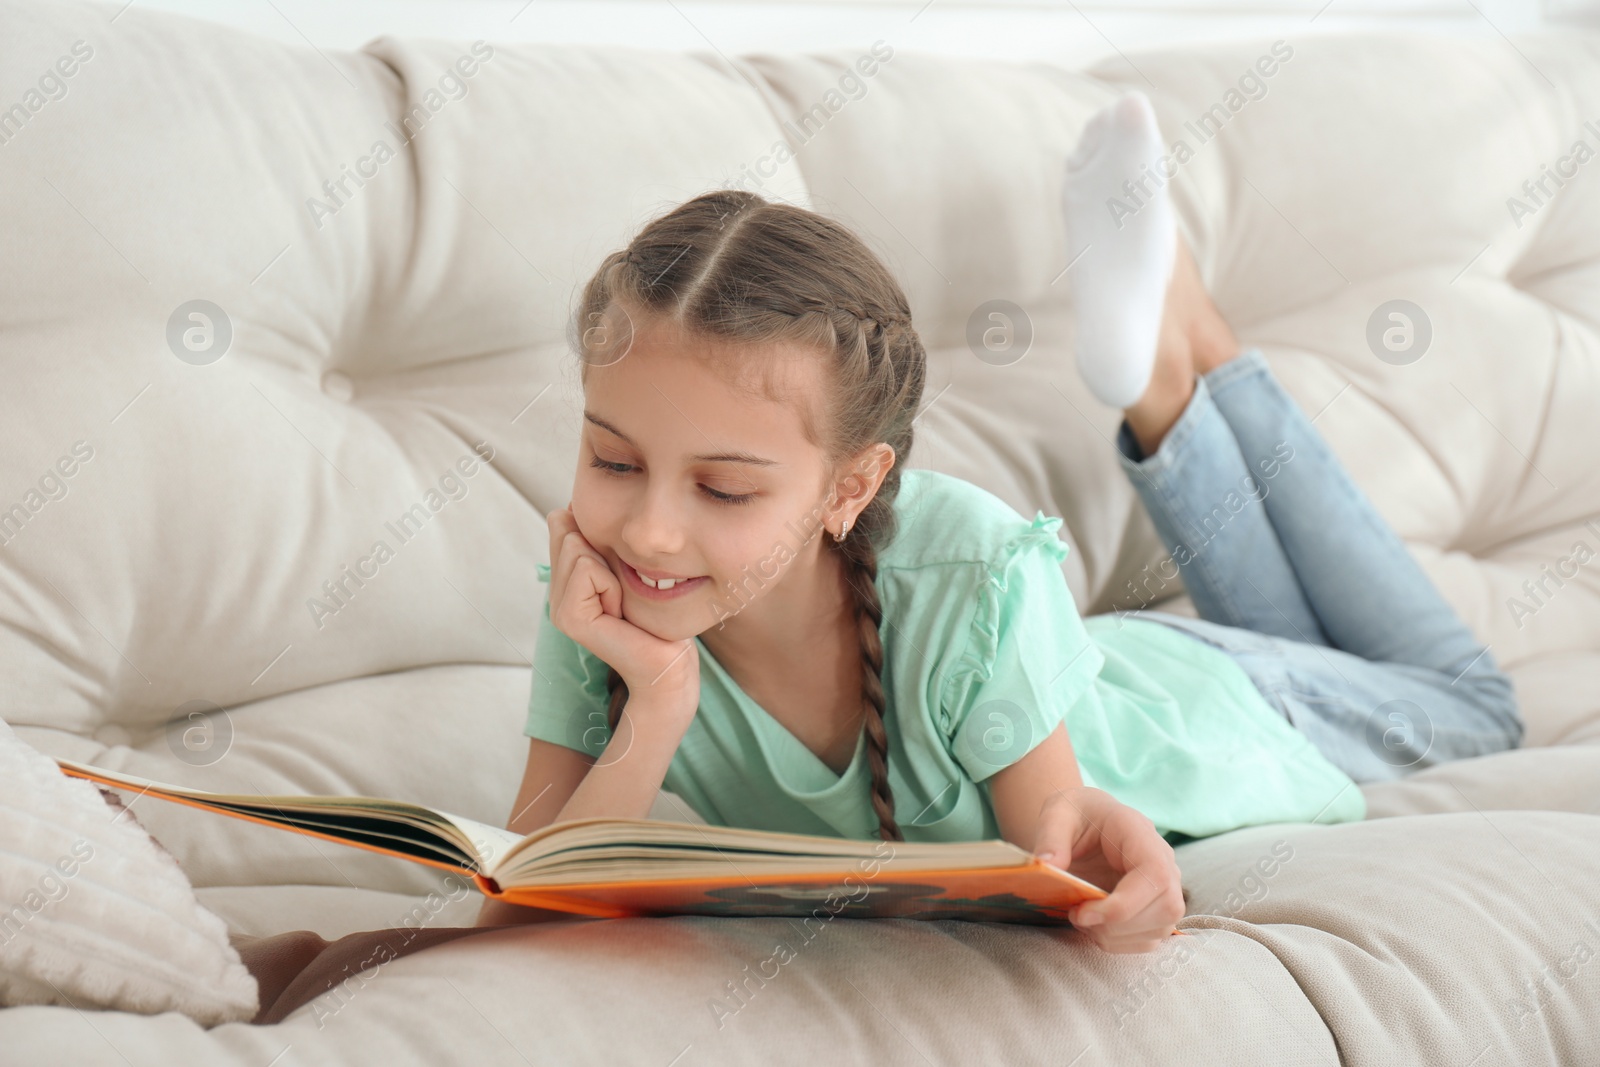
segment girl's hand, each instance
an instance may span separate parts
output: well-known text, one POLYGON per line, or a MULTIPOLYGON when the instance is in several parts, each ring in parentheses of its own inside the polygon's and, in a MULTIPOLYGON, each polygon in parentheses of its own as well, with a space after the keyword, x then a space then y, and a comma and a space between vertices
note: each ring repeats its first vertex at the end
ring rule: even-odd
POLYGON ((555 627, 618 671, 635 697, 647 691, 691 710, 699 705, 699 658, 692 638, 675 641, 662 640, 622 617, 622 582, 609 568, 605 560, 578 529, 570 507, 549 513, 551 573, 550 590, 550 618, 555 627))
POLYGON ((1081 904, 1070 914, 1073 924, 1107 952, 1138 953, 1156 949, 1185 913, 1180 874, 1172 847, 1161 837, 1147 817, 1097 788, 1082 787, 1063 789, 1051 795, 1042 808, 1035 836, 1034 855, 1112 892, 1105 899, 1081 904))

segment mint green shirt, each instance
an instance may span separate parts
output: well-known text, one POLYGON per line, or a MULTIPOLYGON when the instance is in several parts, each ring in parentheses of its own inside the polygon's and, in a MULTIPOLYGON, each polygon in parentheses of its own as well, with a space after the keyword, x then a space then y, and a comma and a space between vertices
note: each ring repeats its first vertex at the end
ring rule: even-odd
MULTIPOLYGON (((897 822, 907 841, 961 841, 1001 837, 991 805, 990 780, 1065 722, 1083 780, 1144 813, 1165 836, 1202 837, 1257 823, 1358 821, 1366 816, 1363 793, 1263 699, 1240 666, 1219 649, 1157 622, 1112 616, 1080 617, 1060 566, 1070 548, 1055 534, 1063 519, 1039 514, 1030 522, 989 491, 953 476, 907 468, 895 504, 899 525, 893 542, 879 547, 877 588, 882 608, 888 775, 897 822)), ((739 688, 697 636, 701 670, 701 703, 670 764, 663 785, 713 824, 862 839, 877 836, 864 731, 848 768, 839 776, 739 688)), ((535 648, 526 735, 599 756, 607 743, 607 665, 551 624, 547 597, 535 648)), ((549 566, 539 565, 539 580, 549 582, 549 566)))

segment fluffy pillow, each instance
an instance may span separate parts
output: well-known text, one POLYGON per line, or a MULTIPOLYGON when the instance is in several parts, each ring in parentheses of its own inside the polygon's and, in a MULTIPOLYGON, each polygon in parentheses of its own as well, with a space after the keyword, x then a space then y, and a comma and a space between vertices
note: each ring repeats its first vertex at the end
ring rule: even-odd
POLYGON ((259 1008, 257 984, 230 943, 225 922, 200 905, 185 874, 125 809, 91 782, 65 776, 53 761, 30 747, 0 721, 0 1005, 53 1004, 154 1013, 178 1011, 205 1025, 252 1019, 259 1008))

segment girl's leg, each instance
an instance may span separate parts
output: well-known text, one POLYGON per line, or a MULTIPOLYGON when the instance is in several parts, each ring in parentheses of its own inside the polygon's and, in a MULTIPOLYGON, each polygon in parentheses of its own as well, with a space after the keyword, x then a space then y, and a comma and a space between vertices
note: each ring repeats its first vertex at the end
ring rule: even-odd
MULTIPOLYGON (((1492 658, 1442 596, 1278 381, 1258 349, 1239 353, 1237 341, 1208 295, 1181 240, 1163 318, 1154 374, 1145 395, 1128 409, 1117 439, 1125 466, 1164 538, 1170 533, 1195 555, 1196 605, 1203 618, 1336 648, 1370 660, 1411 664, 1458 677, 1483 664, 1476 676, 1495 676, 1492 658)), ((1181 568, 1183 557, 1169 539, 1181 568)))
POLYGON ((1500 751, 1519 745, 1524 729, 1511 683, 1434 587, 1268 371, 1260 351, 1250 350, 1196 380, 1190 400, 1148 458, 1125 421, 1118 435, 1119 459, 1177 564, 1201 620, 1148 612, 1143 617, 1181 630, 1230 654, 1264 697, 1332 762, 1357 782, 1399 777, 1441 762, 1500 751), (1244 430, 1239 436, 1223 414, 1225 397, 1244 430))
POLYGON ((1148 172, 1163 145, 1152 106, 1136 91, 1121 98, 1092 118, 1068 163, 1063 203, 1069 242, 1086 261, 1072 282, 1078 301, 1077 358, 1086 383, 1102 401, 1124 406, 1127 418, 1118 434, 1125 465, 1183 573, 1202 616, 1229 625, 1336 647, 1371 660, 1405 662, 1439 671, 1464 672, 1487 655, 1344 470, 1296 405, 1276 383, 1259 351, 1240 355, 1237 340, 1211 300, 1185 243, 1177 233, 1165 185, 1124 180, 1148 172), (1106 204, 1137 189, 1136 209, 1110 217, 1106 204))
POLYGON ((1103 402, 1128 405, 1117 439, 1120 460, 1175 560, 1202 620, 1168 619, 1236 655, 1263 693, 1358 781, 1420 763, 1431 750, 1436 761, 1516 746, 1523 732, 1510 681, 1441 596, 1275 379, 1258 350, 1244 353, 1210 298, 1191 257, 1160 207, 1166 189, 1158 185, 1133 219, 1109 224, 1100 212, 1120 173, 1136 173, 1161 144, 1151 110, 1124 102, 1107 110, 1069 168, 1065 203, 1068 228, 1094 256, 1100 282, 1124 286, 1129 301, 1099 300, 1078 280, 1079 362, 1089 387, 1103 402), (1153 358, 1146 333, 1118 328, 1118 317, 1151 314, 1147 297, 1152 279, 1165 285, 1153 358), (1384 751, 1396 735, 1409 736, 1400 761, 1384 751), (1394 716, 1428 727, 1426 745, 1394 716), (1169 239, 1177 245, 1172 257, 1149 252, 1169 239))
POLYGON ((1445 600, 1399 538, 1352 479, 1289 394, 1277 382, 1260 350, 1251 349, 1206 374, 1203 379, 1214 404, 1223 413, 1247 463, 1282 461, 1282 472, 1262 504, 1331 645, 1370 660, 1410 663, 1456 676, 1489 654, 1445 600))
POLYGON ((1472 694, 1500 720, 1513 748, 1521 741, 1523 725, 1511 681, 1430 580, 1399 537, 1349 475, 1293 399, 1274 378, 1262 353, 1254 348, 1208 372, 1204 379, 1216 406, 1224 414, 1247 461, 1292 449, 1294 457, 1263 504, 1323 629, 1334 646, 1366 660, 1417 667, 1448 679, 1447 687, 1472 694))
POLYGON ((1500 751, 1519 745, 1524 729, 1510 682, 1409 556, 1409 552, 1356 487, 1275 382, 1258 351, 1251 350, 1197 380, 1189 402, 1152 455, 1146 458, 1126 421, 1118 434, 1119 458, 1174 559, 1202 619, 1195 620, 1153 612, 1136 616, 1177 628, 1231 655, 1266 698, 1328 759, 1358 782, 1399 777, 1441 762, 1500 751), (1224 394, 1244 408, 1251 431, 1241 443, 1222 414, 1224 394), (1256 394, 1267 389, 1279 394, 1273 401, 1256 394))
POLYGON ((1203 379, 1195 381, 1190 400, 1153 455, 1145 456, 1127 420, 1117 434, 1119 458, 1169 552, 1202 619, 1229 626, 1327 646, 1328 642, 1264 506, 1283 463, 1273 458, 1259 476, 1247 460, 1203 379))

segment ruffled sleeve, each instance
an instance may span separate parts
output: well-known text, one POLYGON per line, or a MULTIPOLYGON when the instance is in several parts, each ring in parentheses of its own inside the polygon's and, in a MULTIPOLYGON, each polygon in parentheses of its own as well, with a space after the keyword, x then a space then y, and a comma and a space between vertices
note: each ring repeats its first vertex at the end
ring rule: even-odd
MULTIPOLYGON (((607 725, 609 667, 600 659, 555 627, 550 618, 549 599, 545 596, 532 663, 532 681, 524 734, 599 757, 609 740, 610 732, 607 725)), ((550 566, 537 564, 538 581, 549 584, 550 566)))
POLYGON ((1060 567, 1070 548, 1056 535, 1063 519, 1038 513, 1031 523, 1007 540, 980 574, 975 594, 977 601, 967 646, 945 683, 938 715, 953 757, 976 783, 1022 758, 1057 728, 1073 705, 1093 683, 1105 658, 1087 633, 1060 567))

